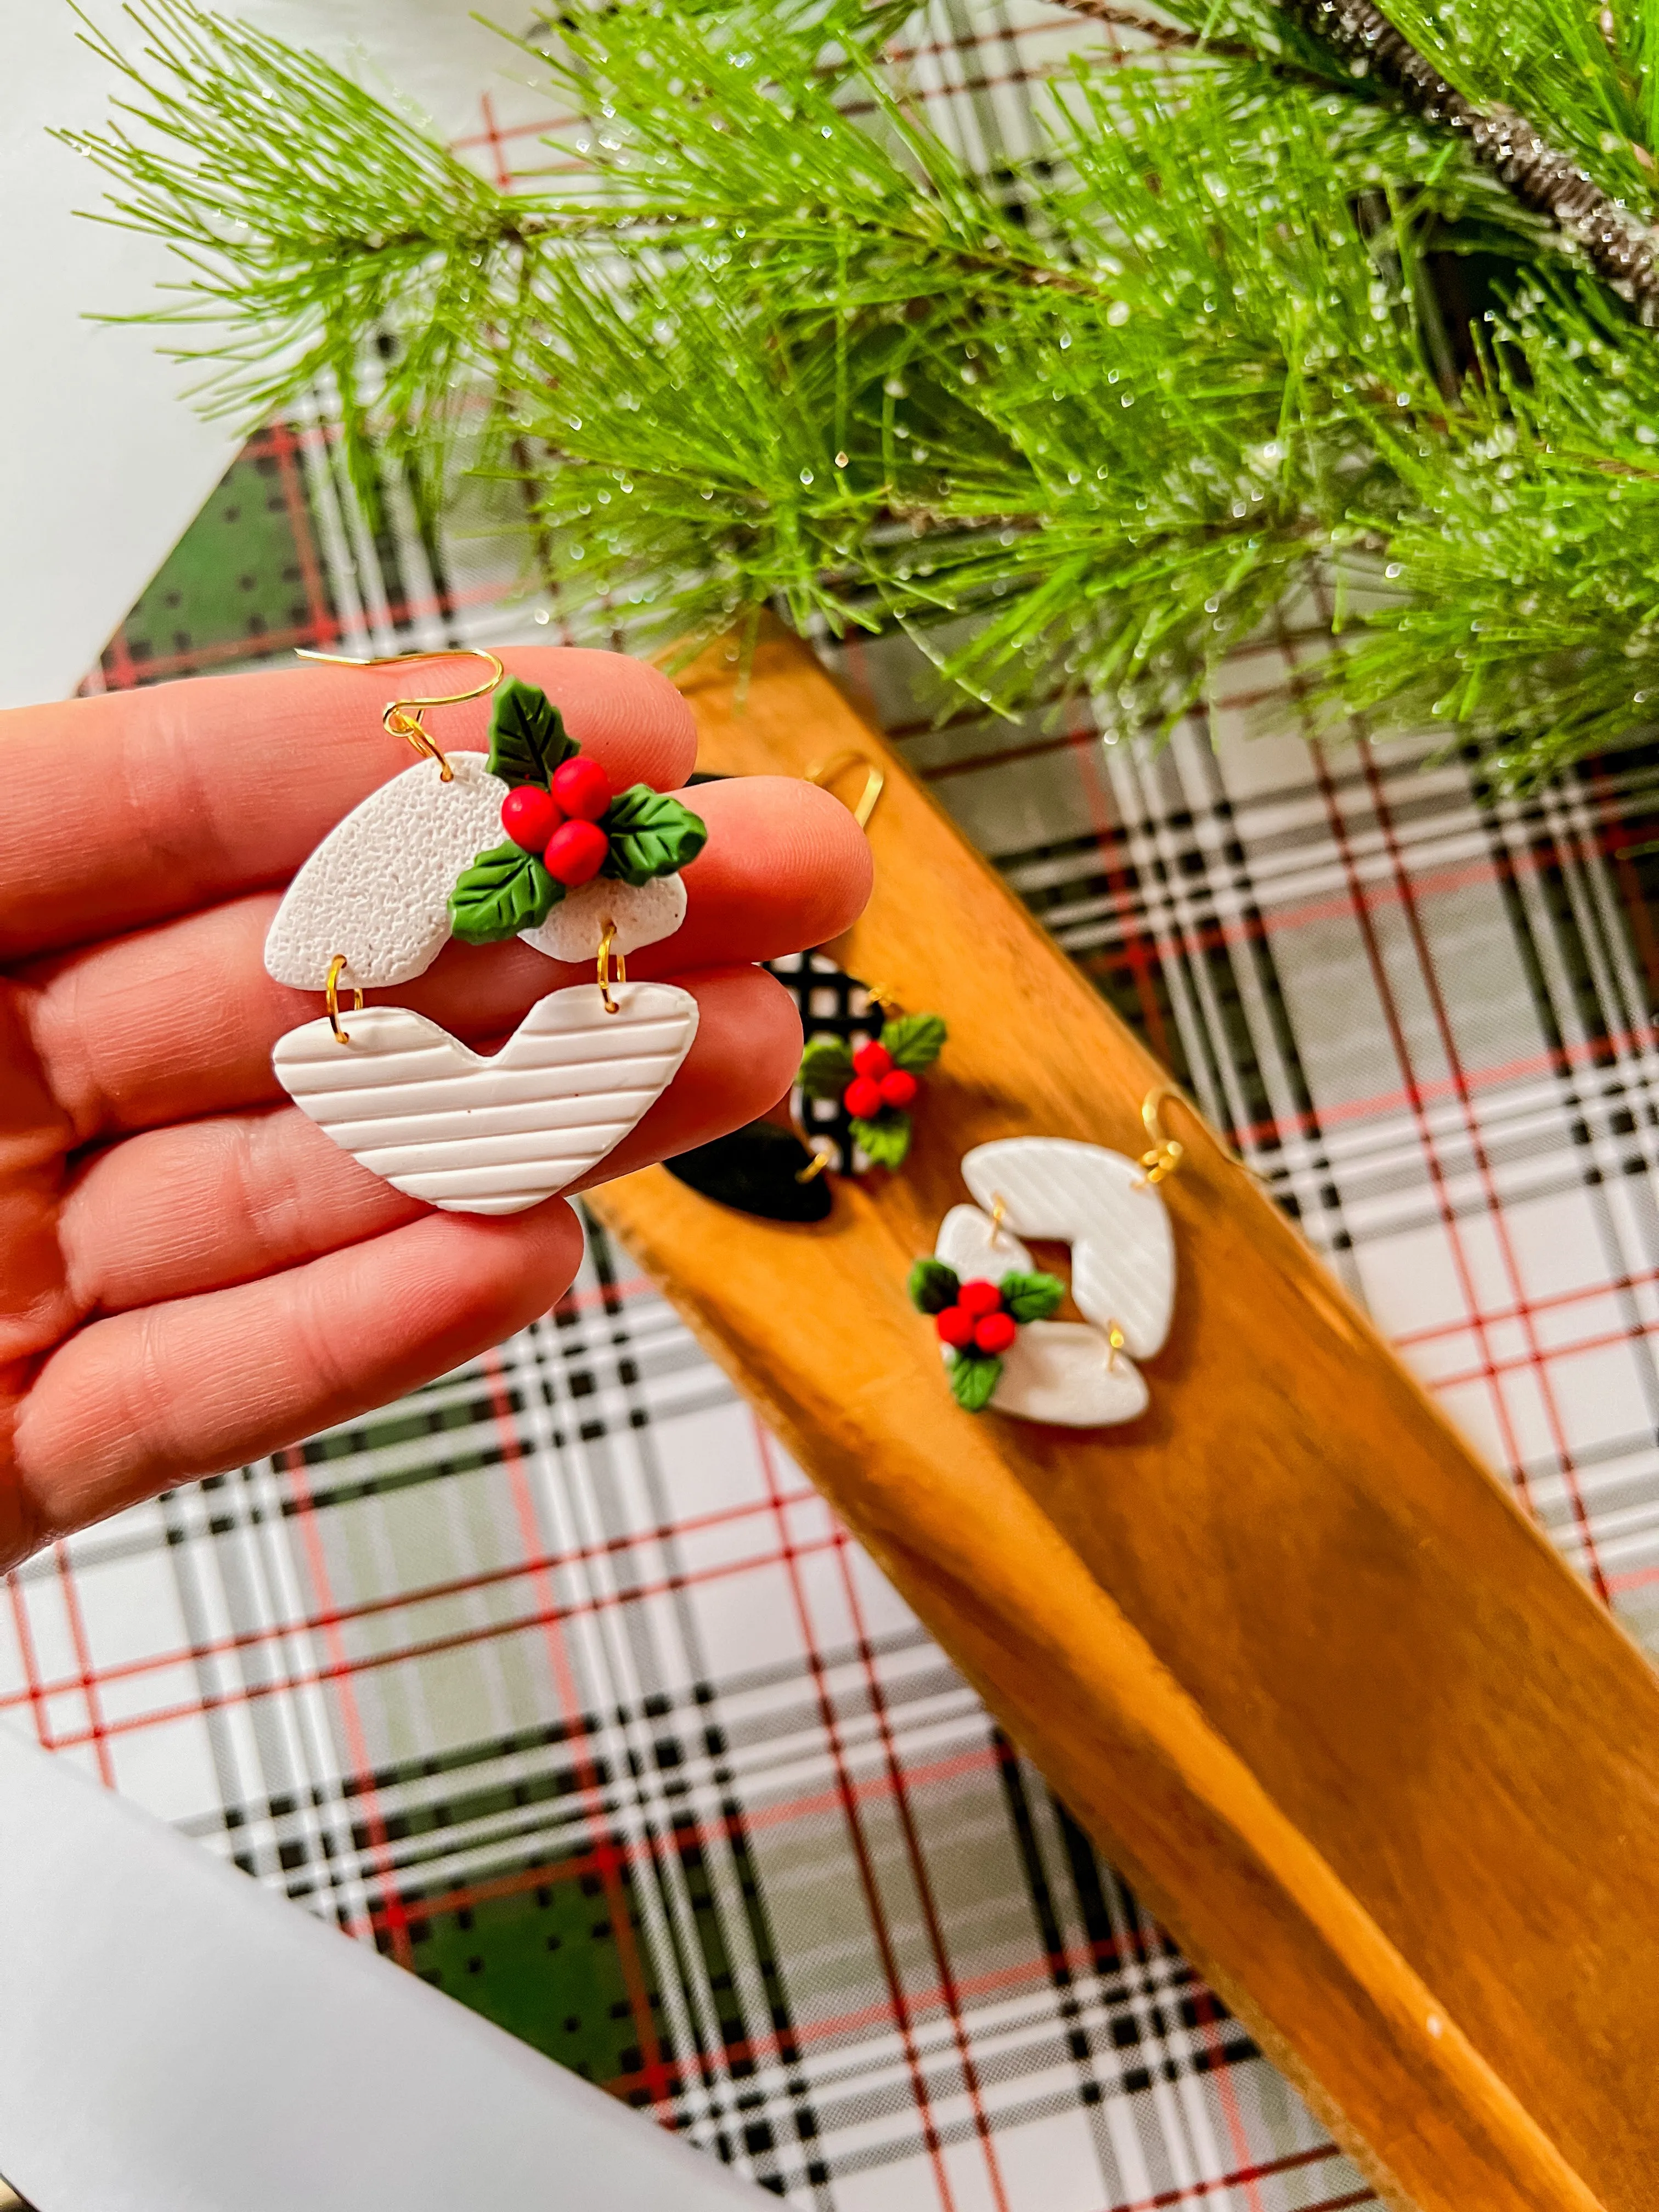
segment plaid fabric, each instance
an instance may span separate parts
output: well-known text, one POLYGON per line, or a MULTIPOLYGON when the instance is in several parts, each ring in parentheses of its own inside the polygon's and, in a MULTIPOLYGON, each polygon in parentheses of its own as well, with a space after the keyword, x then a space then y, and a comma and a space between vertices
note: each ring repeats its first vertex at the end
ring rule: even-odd
MULTIPOLYGON (((580 1279, 555 1312, 493 1354, 372 1419, 137 1510, 29 1563, 0 1604, 0 1712, 245 1868, 814 2212, 1294 2212, 1373 2203, 1358 2175, 1115 1876, 653 1290, 595 1230, 580 1279)), ((1659 858, 1659 757, 1621 755, 1532 803, 1485 805, 1464 762, 1426 767, 1421 743, 1312 751, 1299 738, 1296 675, 1316 626, 1289 622, 1158 757, 1101 738, 1086 714, 933 724, 922 671, 893 640, 830 656, 1019 894, 1200 1098, 1595 1589, 1650 1642, 1659 1641, 1655 1042, 1649 1008, 1659 954, 1646 897, 1659 858)), ((389 527, 367 532, 324 423, 279 424, 254 440, 106 652, 91 684, 119 686, 340 639, 356 650, 558 633, 545 604, 507 605, 501 547, 461 522, 443 545, 422 538, 388 483, 389 527)), ((917 65, 968 152, 991 163, 1027 143, 1029 88, 1070 33, 1037 9, 949 6, 917 65)), ((538 123, 515 135, 487 108, 478 153, 500 174, 541 153, 538 123)))

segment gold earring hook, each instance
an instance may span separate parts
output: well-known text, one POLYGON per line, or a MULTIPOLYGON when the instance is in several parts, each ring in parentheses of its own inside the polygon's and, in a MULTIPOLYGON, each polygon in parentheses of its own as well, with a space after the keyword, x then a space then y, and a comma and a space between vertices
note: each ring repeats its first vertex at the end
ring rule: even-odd
POLYGON ((490 665, 491 674, 483 683, 451 694, 398 699, 388 702, 383 711, 383 726, 390 734, 405 737, 420 755, 437 761, 442 782, 453 781, 453 771, 445 754, 425 729, 420 718, 425 708, 461 702, 492 693, 505 677, 504 665, 493 652, 479 647, 453 647, 361 658, 298 647, 295 656, 308 660, 361 668, 373 668, 460 654, 484 659, 490 665))
MULTIPOLYGON (((349 1034, 342 1027, 339 1018, 338 988, 341 976, 348 963, 348 956, 337 953, 331 959, 327 972, 325 988, 327 1014, 336 1041, 343 1046, 349 1043, 349 1034)), ((361 1011, 364 1003, 362 990, 354 986, 354 1007, 361 1011)))
POLYGON ((857 749, 848 749, 806 768, 804 779, 823 788, 829 788, 836 777, 850 766, 863 766, 866 771, 866 780, 862 793, 851 809, 857 825, 865 830, 885 786, 885 771, 857 749))
POLYGON ((1144 1173, 1140 1180, 1141 1187, 1154 1187, 1176 1172, 1187 1157, 1187 1147, 1167 1133, 1160 1110, 1165 1101, 1180 1104, 1194 1118, 1225 1159, 1263 1183, 1267 1179, 1212 1129, 1190 1099, 1176 1085, 1164 1084, 1153 1087, 1142 1101, 1141 1117, 1152 1146, 1140 1157, 1144 1173))

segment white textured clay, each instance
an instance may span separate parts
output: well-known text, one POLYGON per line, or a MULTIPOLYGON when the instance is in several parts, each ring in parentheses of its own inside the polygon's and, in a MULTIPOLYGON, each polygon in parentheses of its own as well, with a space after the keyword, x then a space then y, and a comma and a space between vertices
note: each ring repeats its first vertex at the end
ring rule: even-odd
POLYGON ((988 1216, 975 1206, 958 1205, 945 1213, 936 1237, 935 1257, 953 1269, 961 1280, 988 1279, 995 1282, 1011 1270, 1031 1271, 1035 1263, 1027 1248, 1004 1226, 995 1226, 988 1216))
POLYGON ((447 902, 458 878, 478 854, 504 841, 499 811, 509 787, 488 770, 486 755, 461 751, 448 754, 453 781, 445 783, 436 762, 423 759, 380 787, 337 824, 301 867, 280 905, 265 941, 265 967, 276 981, 311 992, 323 989, 332 959, 344 954, 343 984, 360 988, 386 988, 416 977, 432 963, 451 936, 447 902))
POLYGON ((540 927, 520 933, 523 941, 550 957, 566 963, 588 963, 595 959, 607 923, 615 923, 614 950, 623 956, 672 935, 682 926, 687 909, 687 893, 678 873, 653 878, 638 888, 602 877, 568 892, 540 927))
MULTIPOLYGON (((1139 1370, 1121 1351, 1115 1356, 1104 1331, 1086 1323, 1048 1321, 1023 1324, 1007 1352, 989 1406, 1000 1413, 1060 1425, 1093 1428, 1137 1419, 1148 1404, 1147 1387, 1139 1370)), ((1030 1251, 1009 1230, 975 1206, 957 1206, 946 1212, 936 1237, 935 1257, 950 1266, 962 1280, 996 1280, 1012 1269, 1028 1271, 1035 1265, 1030 1251)))
POLYGON ((343 1149, 401 1190, 444 1210, 489 1214, 515 1213, 556 1194, 604 1159, 673 1079, 697 1031, 698 1003, 678 986, 644 982, 611 986, 619 1012, 606 1014, 595 983, 568 987, 543 998, 494 1058, 477 1054, 428 1019, 403 1007, 374 1006, 342 1013, 349 1043, 340 1044, 325 1018, 296 1029, 280 1039, 273 1055, 274 1071, 292 1099, 343 1149))
POLYGON ((989 1404, 995 1411, 1024 1419, 1079 1428, 1109 1425, 1135 1419, 1146 1410, 1150 1398, 1145 1377, 1123 1352, 1113 1355, 1109 1341, 1101 1331, 1083 1322, 1039 1321, 1020 1326, 1012 1346, 1002 1356, 1003 1368, 989 1404))
POLYGON ((1061 1138, 1030 1137, 997 1140, 975 1148, 962 1160, 963 1178, 981 1206, 990 1210, 1000 1196, 1006 1227, 1025 1237, 1063 1240, 1072 1247, 1072 1297, 1081 1313, 1104 1329, 1115 1322, 1129 1352, 1142 1360, 1154 1356, 1166 1340, 1176 1287, 1174 1241, 1167 1208, 1139 1164, 1115 1152, 1061 1138))

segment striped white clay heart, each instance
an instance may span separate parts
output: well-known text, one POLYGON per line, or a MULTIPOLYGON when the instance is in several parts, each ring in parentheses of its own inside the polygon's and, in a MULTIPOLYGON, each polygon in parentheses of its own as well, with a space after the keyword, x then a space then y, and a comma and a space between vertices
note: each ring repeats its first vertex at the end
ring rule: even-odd
POLYGON ((444 1210, 500 1215, 520 1212, 565 1188, 605 1158, 673 1079, 696 1034, 699 1007, 690 994, 667 983, 611 984, 616 1014, 606 1013, 598 988, 591 982, 551 993, 538 1002, 495 1056, 480 1056, 423 1016, 395 1006, 361 1008, 345 1016, 347 1042, 342 1044, 326 1018, 292 1030, 276 1044, 272 1064, 288 1095, 343 1149, 399 1189, 444 1210))

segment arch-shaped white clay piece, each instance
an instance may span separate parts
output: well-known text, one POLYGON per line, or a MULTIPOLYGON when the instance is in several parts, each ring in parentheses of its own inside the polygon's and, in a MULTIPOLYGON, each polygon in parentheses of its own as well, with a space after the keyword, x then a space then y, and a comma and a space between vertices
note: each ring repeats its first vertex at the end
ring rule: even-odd
POLYGON ((1141 1360, 1155 1356, 1166 1339, 1172 1311, 1175 1282, 1175 1245, 1167 1208, 1139 1164, 1121 1154, 1073 1140, 1042 1136, 994 1140, 969 1151, 961 1164, 963 1178, 975 1199, 988 1212, 1002 1198, 1006 1228, 1024 1237, 1063 1240, 1072 1247, 1072 1296, 1079 1310, 1103 1329, 1116 1322, 1129 1352, 1141 1360))
POLYGON ((291 1097, 343 1149, 401 1190, 445 1210, 492 1214, 516 1213, 567 1187, 607 1155, 673 1079, 697 1031, 698 1002, 676 986, 650 982, 612 985, 619 1012, 606 1014, 596 984, 590 982, 548 994, 492 1059, 476 1054, 432 1021, 408 1009, 379 1005, 343 1013, 348 1043, 339 1042, 325 1018, 303 1025, 281 1038, 272 1056, 276 1075, 291 1097))
POLYGON ((448 755, 454 779, 446 785, 436 762, 423 759, 381 786, 341 821, 314 850, 293 879, 272 922, 265 945, 265 967, 276 981, 305 990, 321 991, 334 956, 347 956, 343 982, 362 989, 394 986, 424 973, 450 938, 447 901, 459 877, 479 853, 502 842, 500 810, 509 787, 488 771, 486 755, 457 750, 448 755))

